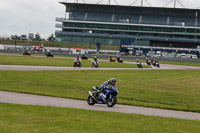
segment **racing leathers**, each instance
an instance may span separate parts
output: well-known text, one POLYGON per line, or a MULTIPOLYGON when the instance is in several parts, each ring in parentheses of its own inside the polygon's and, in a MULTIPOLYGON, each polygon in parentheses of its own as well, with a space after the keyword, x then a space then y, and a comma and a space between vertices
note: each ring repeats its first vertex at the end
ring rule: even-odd
POLYGON ((112 84, 111 83, 109 80, 107 81, 105 81, 102 85, 98 87, 98 92, 100 92, 100 98, 104 104, 105 102, 106 104, 106 95, 107 97, 105 90, 104 92, 105 88, 110 89, 114 88, 112 87, 116 88, 116 86, 112 84))

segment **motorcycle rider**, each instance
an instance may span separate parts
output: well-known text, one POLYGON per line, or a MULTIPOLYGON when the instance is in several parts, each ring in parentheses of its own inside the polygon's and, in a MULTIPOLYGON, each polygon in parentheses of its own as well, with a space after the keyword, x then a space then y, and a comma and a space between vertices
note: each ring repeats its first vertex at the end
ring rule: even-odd
POLYGON ((151 65, 151 63, 150 59, 146 58, 146 63, 147 65, 151 65))
POLYGON ((137 64, 141 64, 141 63, 138 58, 137 60, 136 58, 136 62, 137 64))
POLYGON ((81 66, 81 60, 78 55, 76 59, 75 57, 74 64, 75 67, 75 63, 78 62, 79 62, 81 66))
POLYGON ((97 91, 100 92, 100 98, 101 98, 103 103, 107 103, 106 102, 105 98, 106 100, 106 94, 102 93, 103 92, 105 88, 110 89, 114 88, 112 87, 116 88, 115 83, 116 85, 116 79, 114 78, 110 78, 109 80, 104 82, 101 86, 99 86, 97 91))
POLYGON ((138 60, 140 59, 136 59, 136 63, 138 67, 138 68, 142 68, 142 65, 140 61, 138 60))
POLYGON ((49 55, 51 54, 50 50, 46 50, 46 54, 49 55))
POLYGON ((92 66, 93 68, 93 63, 96 65, 98 65, 98 60, 96 56, 94 56, 94 59, 92 61, 92 66))
POLYGON ((28 51, 26 48, 24 52, 26 55, 28 51))

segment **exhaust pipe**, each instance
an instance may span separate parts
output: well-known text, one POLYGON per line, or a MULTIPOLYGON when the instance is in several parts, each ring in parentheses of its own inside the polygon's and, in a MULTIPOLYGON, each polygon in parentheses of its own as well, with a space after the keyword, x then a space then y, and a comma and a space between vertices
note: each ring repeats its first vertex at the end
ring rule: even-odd
POLYGON ((91 91, 88 91, 88 94, 97 102, 99 101, 95 99, 91 91))
POLYGON ((93 93, 92 95, 91 91, 88 91, 88 94, 93 97, 93 93))

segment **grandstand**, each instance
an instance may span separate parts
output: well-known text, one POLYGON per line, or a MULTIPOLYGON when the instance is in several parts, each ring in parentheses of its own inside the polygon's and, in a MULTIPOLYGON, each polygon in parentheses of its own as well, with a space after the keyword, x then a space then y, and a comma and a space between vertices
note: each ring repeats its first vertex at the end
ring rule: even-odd
POLYGON ((120 40, 126 38, 135 39, 134 45, 141 46, 165 47, 184 48, 191 48, 196 49, 200 44, 200 10, 198 9, 175 8, 153 7, 127 6, 113 5, 93 4, 73 3, 59 2, 66 7, 66 14, 65 18, 56 18, 57 23, 58 22, 62 24, 56 24, 56 27, 62 29, 56 31, 56 41, 82 43, 86 43, 97 44, 95 43, 120 45, 120 40))

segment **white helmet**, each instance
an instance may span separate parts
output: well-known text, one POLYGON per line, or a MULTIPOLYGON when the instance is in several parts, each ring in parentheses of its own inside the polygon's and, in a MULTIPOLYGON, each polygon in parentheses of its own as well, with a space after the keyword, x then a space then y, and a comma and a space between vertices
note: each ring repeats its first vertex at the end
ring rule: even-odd
POLYGON ((116 79, 114 78, 110 78, 109 83, 110 81, 111 85, 115 85, 116 81, 116 79))

